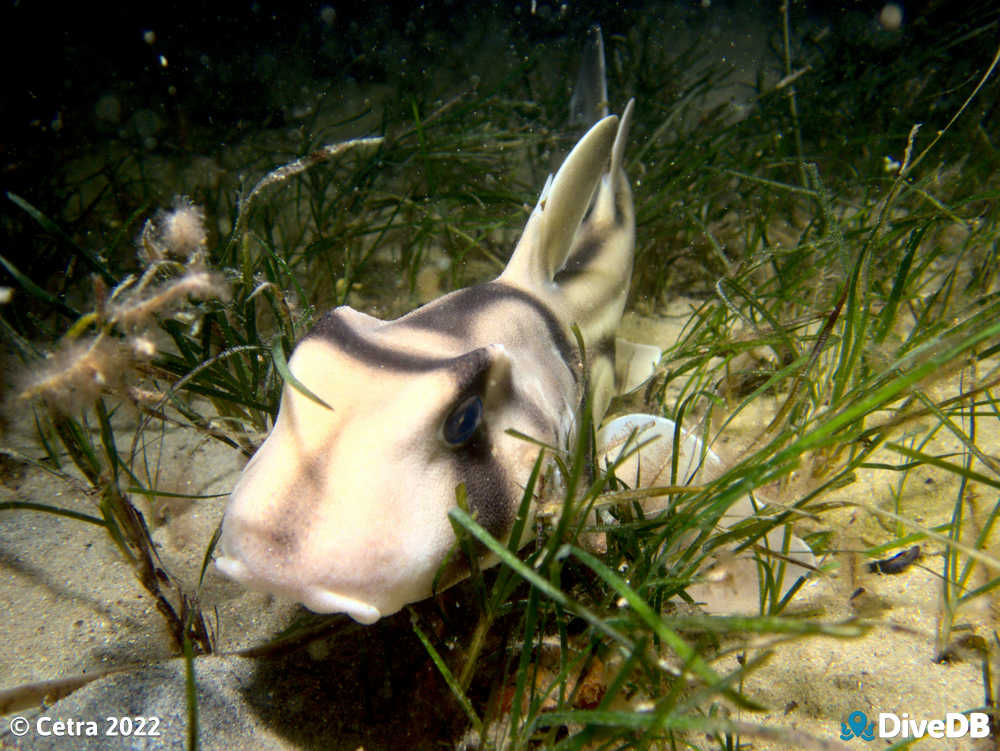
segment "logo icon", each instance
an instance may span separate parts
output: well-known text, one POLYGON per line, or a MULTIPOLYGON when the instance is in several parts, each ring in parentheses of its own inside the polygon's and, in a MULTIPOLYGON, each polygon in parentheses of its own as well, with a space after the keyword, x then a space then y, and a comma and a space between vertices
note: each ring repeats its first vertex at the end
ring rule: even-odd
POLYGON ((869 724, 866 714, 861 711, 854 711, 848 716, 846 724, 842 722, 841 739, 846 741, 856 737, 869 742, 875 738, 875 722, 869 724))

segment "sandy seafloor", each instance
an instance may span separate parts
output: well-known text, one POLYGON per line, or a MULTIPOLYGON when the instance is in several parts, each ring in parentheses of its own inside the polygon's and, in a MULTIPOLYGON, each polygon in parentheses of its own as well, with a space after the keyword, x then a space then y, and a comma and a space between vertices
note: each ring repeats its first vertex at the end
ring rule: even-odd
MULTIPOLYGON (((183 671, 174 657, 162 618, 106 535, 94 526, 34 511, 5 511, 0 519, 0 620, 0 691, 42 681, 120 669, 51 706, 19 708, 7 714, 0 728, 0 748, 184 748, 183 671), (97 720, 104 729, 107 717, 162 713, 164 718, 161 737, 129 740, 40 737, 33 730, 19 739, 9 730, 13 717, 97 720)), ((848 551, 827 561, 829 571, 803 588, 794 607, 819 608, 828 622, 859 616, 876 623, 865 637, 854 639, 812 638, 776 646, 773 657, 742 686, 744 693, 769 707, 766 713, 741 715, 743 720, 798 729, 832 744, 839 737, 842 720, 853 711, 892 712, 930 720, 983 707, 983 666, 975 652, 961 652, 950 663, 937 662, 941 599, 942 547, 924 541, 921 561, 896 577, 869 573, 862 558, 848 551)), ((323 679, 336 685, 336 638, 303 649, 292 666, 227 655, 261 643, 289 623, 295 606, 243 590, 209 570, 202 601, 217 629, 219 656, 196 660, 197 675, 214 693, 202 704, 202 748, 236 747, 252 735, 254 748, 422 748, 419 738, 388 738, 389 718, 364 715, 358 701, 341 701, 351 688, 324 694, 323 679), (273 678, 273 691, 262 679, 273 678)), ((167 427, 160 445, 160 489, 179 493, 224 494, 231 489, 245 460, 239 453, 195 434, 167 427)), ((222 515, 224 498, 171 504, 165 519, 155 524, 154 538, 166 569, 188 586, 196 581, 204 551, 222 515)), ((839 532, 831 548, 854 552, 891 538, 891 531, 853 503, 889 508, 891 478, 872 470, 829 498, 845 505, 822 521, 839 532)), ((0 501, 35 501, 92 514, 92 501, 51 475, 6 459, 0 465, 0 501)), ((955 495, 955 479, 933 469, 921 467, 908 481, 902 512, 926 527, 949 518, 955 495)), ((0 446, 28 456, 40 456, 29 409, 10 392, 2 410, 7 420, 0 446)), ((680 299, 658 317, 629 315, 623 328, 636 339, 662 344, 676 334, 690 305, 680 299)), ((766 33, 745 20, 719 16, 712 32, 730 40, 728 55, 753 59, 766 33)), ((956 633, 973 632, 991 640, 998 613, 995 597, 986 596, 958 613, 956 633)), ((734 457, 777 406, 762 398, 757 413, 743 414, 716 448, 734 457)), ((998 748, 997 740, 924 740, 917 748, 968 749, 998 748)), ((979 433, 980 448, 994 456, 1000 449, 1000 429, 984 420, 979 433)), ((134 417, 123 411, 117 420, 123 441, 130 440, 134 417)), ((414 696, 379 703, 412 712, 414 696)), ((754 749, 789 748, 773 741, 754 740, 754 749)), ((391 661, 371 663, 391 682, 391 661)), ((848 748, 879 748, 885 744, 853 741, 848 748)), ((942 453, 959 446, 935 445, 942 453)))

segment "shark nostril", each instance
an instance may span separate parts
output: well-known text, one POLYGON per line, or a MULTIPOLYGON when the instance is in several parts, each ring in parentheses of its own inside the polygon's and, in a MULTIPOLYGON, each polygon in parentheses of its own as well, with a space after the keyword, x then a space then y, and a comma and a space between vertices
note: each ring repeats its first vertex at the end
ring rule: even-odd
POLYGON ((267 559, 276 564, 292 560, 300 547, 300 537, 291 526, 272 519, 266 516, 258 518, 252 515, 232 514, 224 519, 220 544, 220 549, 222 557, 232 557, 245 561, 253 559, 267 559))
POLYGON ((270 557, 281 559, 288 559, 298 550, 298 537, 291 529, 281 526, 265 526, 255 531, 270 557))

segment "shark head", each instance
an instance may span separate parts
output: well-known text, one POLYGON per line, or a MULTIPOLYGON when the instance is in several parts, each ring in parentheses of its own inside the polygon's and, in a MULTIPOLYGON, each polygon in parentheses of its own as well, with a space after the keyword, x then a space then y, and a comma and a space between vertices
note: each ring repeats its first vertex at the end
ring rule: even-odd
MULTIPOLYGON (((431 595, 437 582, 443 586, 462 575, 452 564, 442 569, 456 540, 447 514, 456 504, 456 489, 463 486, 472 515, 497 538, 507 540, 540 448, 512 431, 564 449, 570 445, 585 392, 591 395, 594 420, 599 420, 619 381, 636 381, 634 366, 624 378, 615 369, 624 363, 614 337, 628 290, 635 239, 631 195, 621 164, 632 102, 621 117, 604 116, 582 137, 544 188, 505 271, 494 281, 450 293, 398 319, 385 322, 342 306, 325 315, 298 345, 288 365, 298 385, 286 384, 275 426, 242 474, 225 511, 217 568, 247 586, 294 599, 319 612, 341 612, 367 624, 431 595)), ((648 375, 653 361, 638 369, 648 375)))
MULTIPOLYGON (((513 376, 521 358, 498 342, 459 351, 459 341, 422 350, 413 346, 421 331, 419 324, 384 323, 344 307, 330 312, 298 346, 289 364, 293 375, 312 395, 286 385, 275 427, 243 471, 226 511, 217 566, 222 572, 248 586, 291 598, 318 612, 343 612, 367 624, 431 593, 437 574, 455 540, 447 513, 456 503, 456 487, 464 485, 470 508, 485 527, 501 538, 508 533, 538 448, 505 432, 519 427, 554 442, 561 427, 540 419, 538 414, 571 413, 570 405, 549 403, 563 390, 572 394, 573 380, 568 370, 539 378, 513 376)), ((520 303, 500 293, 493 306, 516 314, 520 303)))

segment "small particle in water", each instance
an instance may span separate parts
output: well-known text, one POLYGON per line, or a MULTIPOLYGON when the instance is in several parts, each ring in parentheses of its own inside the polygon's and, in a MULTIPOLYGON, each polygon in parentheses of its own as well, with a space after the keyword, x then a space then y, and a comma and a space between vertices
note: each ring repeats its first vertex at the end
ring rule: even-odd
POLYGON ((897 31, 901 28, 903 17, 903 11, 901 6, 896 3, 887 3, 881 10, 878 17, 878 22, 882 29, 886 31, 893 32, 897 31))
POLYGON ((334 23, 336 19, 336 11, 332 6, 326 5, 320 9, 319 17, 322 23, 328 27, 331 27, 334 23))
POLYGON ((897 161, 890 156, 887 155, 883 157, 883 168, 886 173, 894 173, 898 172, 901 166, 901 163, 897 161))
POLYGON ((95 115, 97 119, 108 124, 116 125, 121 121, 122 108, 121 103, 117 96, 109 93, 102 96, 97 102, 95 106, 95 115))
POLYGON ((143 33, 143 39, 145 43, 151 46, 156 43, 156 36, 155 31, 151 30, 145 30, 143 33))
POLYGON ((152 358, 156 353, 156 347, 152 340, 146 336, 139 336, 132 340, 131 344, 134 354, 138 357, 144 359, 152 358))

